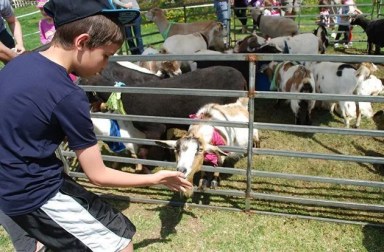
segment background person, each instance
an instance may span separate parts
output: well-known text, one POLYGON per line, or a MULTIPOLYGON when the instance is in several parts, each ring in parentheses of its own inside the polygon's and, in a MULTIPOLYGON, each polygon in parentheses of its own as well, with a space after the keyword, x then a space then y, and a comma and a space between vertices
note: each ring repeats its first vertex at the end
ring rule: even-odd
MULTIPOLYGON (((248 18, 247 14, 248 10, 247 8, 250 7, 259 7, 261 2, 259 1, 261 0, 233 0, 234 13, 238 18, 242 25, 241 33, 246 33, 248 32, 247 25, 248 18)), ((256 31, 256 21, 252 19, 253 23, 253 27, 252 31, 256 31)))
POLYGON ((0 41, 6 46, 11 49, 15 48, 16 52, 20 54, 24 52, 25 50, 23 42, 21 25, 20 23, 14 14, 14 12, 9 0, 0 0, 0 41), (5 22, 8 24, 9 28, 13 35, 13 37, 8 31, 6 27, 5 22))
POLYGON ((217 17, 219 22, 220 22, 223 24, 225 32, 226 31, 228 31, 229 27, 229 19, 230 21, 229 13, 229 9, 228 0, 214 0, 214 6, 217 17))
POLYGON ((40 36, 40 41, 43 45, 48 43, 51 42, 55 32, 55 28, 54 24, 53 19, 46 14, 43 7, 48 0, 37 0, 37 7, 40 11, 43 17, 43 18, 39 20, 39 24, 38 24, 40 36))
POLYGON ((356 6, 354 1, 352 0, 343 0, 340 2, 344 5, 340 7, 339 13, 340 15, 338 28, 335 40, 334 48, 336 48, 340 47, 340 44, 343 44, 344 48, 348 48, 352 46, 352 32, 353 26, 350 25, 350 17, 351 15, 355 15, 362 14, 362 13, 356 6), (340 40, 341 36, 343 36, 343 40, 340 40))
MULTIPOLYGON (((141 14, 133 23, 125 26, 125 30, 127 42, 131 53, 133 55, 139 55, 143 53, 144 49, 143 41, 141 33, 141 14)), ((139 3, 135 0, 122 0, 122 2, 126 4, 125 5, 127 9, 135 9, 139 11, 140 11, 139 3)))
POLYGON ((302 0, 281 0, 281 4, 282 6, 281 11, 281 15, 284 16, 291 16, 292 19, 296 19, 294 18, 300 13, 300 9, 302 2, 302 0))

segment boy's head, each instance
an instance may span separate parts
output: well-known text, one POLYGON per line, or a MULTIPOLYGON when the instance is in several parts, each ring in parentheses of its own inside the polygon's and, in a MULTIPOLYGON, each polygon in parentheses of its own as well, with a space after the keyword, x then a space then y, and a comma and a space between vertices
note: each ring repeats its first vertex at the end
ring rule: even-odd
POLYGON ((44 9, 47 14, 53 18, 56 29, 55 35, 52 41, 52 44, 58 44, 67 49, 71 49, 73 46, 73 40, 78 36, 85 33, 89 34, 89 38, 86 42, 84 46, 90 49, 110 44, 122 44, 124 37, 122 30, 122 25, 133 22, 140 14, 140 12, 136 10, 118 9, 112 2, 112 0, 50 0, 44 5, 44 9))
POLYGON ((44 10, 49 16, 53 17, 56 28, 68 23, 83 19, 88 17, 100 14, 104 15, 109 18, 114 19, 122 24, 120 25, 125 25, 131 23, 140 15, 139 11, 131 9, 117 8, 114 2, 120 3, 120 0, 49 0, 44 6, 44 10))

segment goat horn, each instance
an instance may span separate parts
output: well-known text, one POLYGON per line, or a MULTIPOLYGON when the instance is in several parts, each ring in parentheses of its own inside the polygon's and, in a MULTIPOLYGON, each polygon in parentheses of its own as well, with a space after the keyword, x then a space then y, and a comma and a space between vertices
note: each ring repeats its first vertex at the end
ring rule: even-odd
POLYGON ((176 145, 176 142, 178 141, 174 140, 167 140, 163 141, 155 141, 156 144, 161 147, 171 149, 175 149, 176 145))
POLYGON ((222 150, 217 146, 208 144, 206 150, 208 152, 212 152, 219 153, 223 155, 228 156, 228 153, 227 153, 222 150))

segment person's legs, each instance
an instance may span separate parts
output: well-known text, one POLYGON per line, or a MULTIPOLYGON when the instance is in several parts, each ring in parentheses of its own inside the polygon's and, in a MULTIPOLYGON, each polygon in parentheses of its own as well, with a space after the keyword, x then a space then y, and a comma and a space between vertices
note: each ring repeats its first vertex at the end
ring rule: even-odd
POLYGON ((136 47, 132 53, 133 54, 142 54, 144 50, 144 46, 143 41, 141 34, 141 16, 140 16, 134 21, 134 25, 132 27, 134 36, 135 36, 136 43, 136 47))
POLYGON ((0 41, 6 46, 11 49, 15 47, 15 43, 13 38, 8 32, 5 28, 1 33, 0 31, 0 41))
POLYGON ((132 30, 133 26, 133 23, 132 25, 128 25, 124 27, 126 36, 126 38, 131 54, 134 54, 136 46, 135 42, 134 42, 132 30))
POLYGON ((0 225, 5 229, 9 236, 11 240, 16 251, 20 252, 24 251, 25 252, 32 252, 36 251, 36 249, 37 241, 33 238, 27 233, 15 222, 8 216, 3 212, 0 209, 0 225))
POLYGON ((66 175, 65 180, 58 193, 40 208, 32 212, 25 215, 10 217, 28 232, 46 245, 48 249, 65 252, 68 251, 100 251, 119 251, 125 249, 129 249, 132 238, 136 230, 134 226, 127 217, 93 193, 89 192, 66 175))
POLYGON ((216 11, 217 17, 219 22, 223 23, 224 27, 225 31, 226 30, 229 24, 228 3, 226 0, 214 0, 214 7, 216 11))
POLYGON ((281 7, 281 15, 283 16, 287 16, 292 15, 293 5, 293 0, 282 0, 281 3, 283 7, 282 9, 281 7))

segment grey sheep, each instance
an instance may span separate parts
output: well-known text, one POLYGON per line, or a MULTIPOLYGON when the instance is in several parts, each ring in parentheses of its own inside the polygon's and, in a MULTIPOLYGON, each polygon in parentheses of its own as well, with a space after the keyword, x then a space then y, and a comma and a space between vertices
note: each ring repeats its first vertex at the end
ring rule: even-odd
POLYGON ((272 38, 284 36, 293 36, 299 33, 298 28, 299 30, 297 23, 293 19, 285 17, 279 16, 264 16, 259 8, 252 9, 251 15, 260 31, 264 36, 268 38, 272 38))

